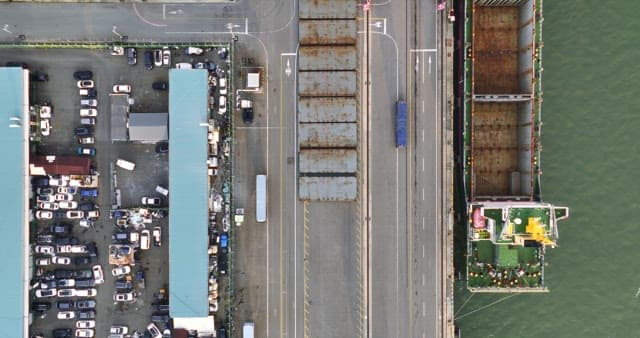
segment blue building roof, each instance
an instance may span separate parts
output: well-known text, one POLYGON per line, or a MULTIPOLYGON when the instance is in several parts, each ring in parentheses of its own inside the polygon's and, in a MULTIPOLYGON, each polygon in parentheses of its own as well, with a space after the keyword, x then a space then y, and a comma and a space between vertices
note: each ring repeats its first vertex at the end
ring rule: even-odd
POLYGON ((170 137, 169 158, 169 231, 170 239, 169 243, 170 317, 208 317, 208 187, 207 164, 207 128, 199 124, 208 122, 208 75, 206 70, 196 70, 170 69, 169 74, 169 133, 170 137))
POLYGON ((26 303, 27 298, 25 293, 27 291, 29 259, 27 247, 28 237, 28 225, 26 217, 28 209, 28 176, 27 167, 29 117, 25 113, 28 103, 25 99, 28 83, 22 68, 0 68, 0 127, 0 158, 9 159, 0 165, 0 175, 3 179, 3 192, 0 196, 0 205, 2 205, 2 217, 0 217, 0 245, 4 257, 14 257, 4 261, 0 270, 2 277, 0 281, 0 298, 2 302, 0 309, 0 337, 20 337, 25 336, 28 310, 26 303))

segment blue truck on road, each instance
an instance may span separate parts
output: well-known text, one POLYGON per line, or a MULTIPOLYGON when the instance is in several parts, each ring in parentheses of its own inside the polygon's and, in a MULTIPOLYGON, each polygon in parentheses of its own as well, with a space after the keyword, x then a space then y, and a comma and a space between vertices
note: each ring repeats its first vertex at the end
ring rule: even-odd
POLYGON ((405 101, 397 101, 396 106, 396 147, 406 147, 407 137, 407 122, 406 124, 407 116, 407 107, 405 101))

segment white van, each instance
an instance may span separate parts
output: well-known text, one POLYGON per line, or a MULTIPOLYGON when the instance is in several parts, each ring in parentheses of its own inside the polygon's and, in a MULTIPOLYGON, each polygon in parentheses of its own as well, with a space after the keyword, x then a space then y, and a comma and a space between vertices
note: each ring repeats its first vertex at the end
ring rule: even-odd
POLYGON ((140 237, 140 249, 143 250, 148 250, 150 247, 150 231, 147 229, 146 229, 142 231, 140 237))
POLYGON ((252 322, 245 322, 243 325, 243 334, 242 338, 253 338, 254 336, 254 323, 252 322))
POLYGON ((128 170, 133 171, 135 168, 135 163, 130 162, 122 159, 117 159, 116 164, 119 167, 128 170))
POLYGON ((165 196, 168 196, 169 190, 161 186, 158 185, 155 190, 157 192, 165 196))
POLYGON ((218 82, 220 91, 220 95, 226 95, 227 93, 227 82, 225 77, 221 77, 218 82))

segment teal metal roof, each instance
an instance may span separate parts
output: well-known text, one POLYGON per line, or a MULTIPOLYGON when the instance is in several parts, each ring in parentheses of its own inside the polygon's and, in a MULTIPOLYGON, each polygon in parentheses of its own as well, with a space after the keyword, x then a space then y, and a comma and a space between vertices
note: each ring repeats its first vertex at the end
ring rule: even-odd
POLYGON ((26 218, 28 205, 27 200, 27 167, 26 163, 28 148, 27 133, 24 128, 28 128, 29 120, 25 113, 25 108, 28 103, 24 101, 28 84, 21 68, 0 68, 0 126, 0 158, 12 160, 4 161, 0 167, 0 175, 3 179, 2 188, 3 192, 0 196, 0 204, 2 208, 2 217, 0 217, 0 246, 4 257, 13 257, 18 259, 6 259, 3 263, 0 272, 3 276, 0 280, 0 298, 3 304, 0 308, 0 337, 23 337, 27 323, 25 315, 28 311, 25 292, 28 279, 26 272, 29 265, 27 251, 27 236, 28 226, 26 218), (12 125, 22 127, 9 127, 12 125))
POLYGON ((208 187, 207 164, 207 128, 199 124, 208 122, 208 87, 206 70, 170 69, 169 74, 169 133, 170 137, 169 158, 169 251, 170 291, 171 317, 208 317, 208 187))

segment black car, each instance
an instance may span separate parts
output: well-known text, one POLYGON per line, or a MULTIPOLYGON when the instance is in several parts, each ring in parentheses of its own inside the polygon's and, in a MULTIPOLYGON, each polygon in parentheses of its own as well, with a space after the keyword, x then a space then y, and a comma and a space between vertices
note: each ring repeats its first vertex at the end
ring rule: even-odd
POLYGON ((144 51, 144 56, 145 68, 148 70, 152 70, 153 68, 153 53, 150 51, 146 51, 145 53, 144 51))
POLYGON ((168 84, 165 82, 156 82, 152 83, 152 88, 155 90, 167 90, 168 88, 168 84))
POLYGON ((72 301, 57 301, 56 304, 57 309, 62 310, 70 310, 74 309, 74 302, 72 301))
POLYGON ((96 307, 96 303, 95 300, 89 299, 82 299, 84 300, 80 300, 76 301, 75 306, 79 309, 93 309, 96 307))
POLYGON ((168 314, 158 313, 154 313, 153 315, 152 313, 151 320, 152 322, 165 323, 169 321, 170 320, 170 316, 168 314))
POLYGON ((95 318, 95 311, 91 310, 83 310, 85 311, 80 311, 77 313, 78 317, 78 319, 82 320, 93 319, 95 318))
POLYGON ((154 312, 159 314, 164 313, 168 313, 169 311, 169 304, 156 304, 158 303, 154 304, 153 305, 154 312))
POLYGON ((38 235, 36 241, 39 244, 52 244, 54 240, 54 236, 50 234, 40 234, 42 235, 38 235))
POLYGON ((73 278, 73 274, 74 272, 70 270, 58 269, 54 271, 55 277, 55 278, 59 279, 66 278, 73 278))
POLYGON ((31 81, 40 82, 44 82, 49 81, 49 78, 47 74, 37 74, 35 73, 30 75, 30 79, 31 81))
POLYGON ((72 278, 80 279, 85 278, 89 278, 93 279, 94 275, 93 276, 93 271, 89 269, 80 269, 82 270, 78 270, 72 271, 72 278))
POLYGON ((66 219, 66 212, 61 210, 55 210, 57 211, 53 211, 53 218, 56 219, 66 219))
POLYGON ((87 265, 91 263, 91 261, 90 257, 86 256, 81 256, 79 257, 75 257, 74 260, 74 264, 79 266, 82 265, 87 265))
POLYGON ((73 330, 69 328, 60 328, 52 330, 53 338, 72 338, 73 336, 73 330))
POLYGON ((246 108, 242 109, 242 118, 244 123, 247 124, 251 124, 253 121, 254 117, 254 113, 253 108, 246 108))
POLYGON ((71 230, 71 225, 67 224, 53 224, 55 225, 51 225, 49 231, 56 234, 68 234, 71 230))
POLYGON ((49 185, 49 178, 46 176, 39 176, 41 177, 36 176, 32 181, 32 184, 38 187, 45 187, 49 185))
POLYGON ((58 237, 57 239, 56 237, 55 244, 58 245, 74 245, 79 244, 79 239, 75 237, 58 237))
POLYGON ((226 330, 223 326, 222 328, 219 328, 217 332, 217 338, 224 338, 228 337, 226 335, 226 330))
POLYGON ((75 284, 75 288, 91 288, 95 286, 95 280, 93 279, 76 279, 75 284))
POLYGON ((90 89, 86 89, 86 94, 81 96, 83 97, 81 98, 96 98, 97 94, 97 93, 96 89, 92 88, 88 88, 90 89))
POLYGON ((168 142, 159 142, 158 144, 157 142, 155 149, 156 153, 161 154, 168 153, 169 149, 169 145, 168 142))
POLYGON ((76 127, 74 130, 74 135, 77 136, 89 136, 93 135, 93 128, 89 127, 76 127))
POLYGON ((123 279, 118 279, 117 281, 116 279, 115 286, 116 290, 130 290, 133 288, 133 284, 131 281, 127 281, 123 279))
POLYGON ((41 280, 39 283, 39 288, 42 289, 55 289, 57 286, 57 281, 54 279, 49 279, 47 280, 41 280))
POLYGON ((137 53, 135 48, 129 47, 131 48, 126 48, 126 52, 128 63, 129 65, 133 65, 137 64, 137 53))
POLYGON ((85 70, 81 70, 83 71, 75 71, 73 75, 76 80, 91 80, 93 75, 91 71, 85 70))
POLYGON ((51 307, 51 303, 49 302, 34 302, 32 303, 31 304, 31 309, 34 311, 46 311, 50 309, 51 307))
POLYGON ((28 66, 26 63, 23 62, 11 61, 6 63, 6 67, 20 67, 27 70, 28 66))
POLYGON ((86 244, 87 250, 87 251, 92 258, 97 258, 98 256, 97 251, 97 247, 95 242, 90 242, 86 244))
POLYGON ((227 266, 227 256, 225 252, 223 251, 222 250, 219 254, 218 259, 218 270, 220 274, 226 274, 227 266))
POLYGON ((95 203, 92 203, 88 202, 90 203, 83 203, 79 204, 78 209, 82 211, 89 211, 96 210, 97 208, 95 203))

